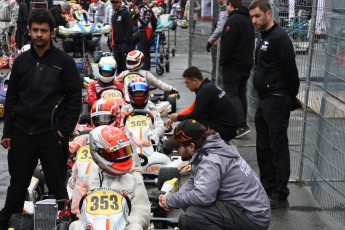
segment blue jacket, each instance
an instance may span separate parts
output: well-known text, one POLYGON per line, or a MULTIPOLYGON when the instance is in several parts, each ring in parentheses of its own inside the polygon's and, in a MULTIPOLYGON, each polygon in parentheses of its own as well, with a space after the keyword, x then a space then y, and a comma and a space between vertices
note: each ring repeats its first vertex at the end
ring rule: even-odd
POLYGON ((192 168, 191 175, 188 180, 177 193, 167 195, 167 203, 170 208, 186 208, 191 205, 196 206, 208 206, 212 204, 216 201, 222 201, 244 209, 246 215, 257 224, 263 226, 269 226, 271 212, 270 211, 270 204, 267 195, 256 174, 238 152, 235 146, 226 144, 220 137, 218 133, 207 137, 205 144, 195 153, 190 161, 192 168))

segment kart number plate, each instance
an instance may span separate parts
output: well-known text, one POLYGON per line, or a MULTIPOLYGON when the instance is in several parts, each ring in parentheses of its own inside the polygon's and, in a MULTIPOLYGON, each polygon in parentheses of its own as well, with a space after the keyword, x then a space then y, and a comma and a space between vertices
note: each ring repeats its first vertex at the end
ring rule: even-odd
POLYGON ((0 108, 0 118, 3 118, 4 114, 4 107, 1 103, 0 108))
POLYGON ((114 191, 97 191, 92 193, 85 198, 86 200, 86 212, 92 215, 113 215, 117 214, 121 212, 123 208, 122 203, 123 196, 120 194, 114 191))
POLYGON ((101 95, 102 98, 121 98, 123 97, 121 92, 119 90, 112 89, 104 91, 101 95))
POLYGON ((133 79, 138 78, 139 75, 137 74, 129 74, 125 76, 125 80, 124 81, 125 85, 128 85, 133 79))
POLYGON ((78 151, 77 156, 77 161, 87 162, 92 160, 92 157, 90 151, 90 146, 88 145, 84 145, 86 146, 82 146, 78 151))
POLYGON ((147 117, 142 115, 137 115, 139 116, 130 117, 127 122, 127 123, 130 129, 131 128, 141 127, 145 127, 149 126, 150 122, 150 118, 147 117))

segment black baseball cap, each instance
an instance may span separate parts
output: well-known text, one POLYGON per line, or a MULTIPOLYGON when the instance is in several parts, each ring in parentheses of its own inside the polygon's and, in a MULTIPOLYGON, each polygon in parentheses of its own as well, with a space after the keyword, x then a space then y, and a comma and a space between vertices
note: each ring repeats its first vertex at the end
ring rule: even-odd
POLYGON ((187 145, 191 143, 196 140, 200 139, 204 134, 205 130, 206 132, 206 127, 201 124, 195 120, 191 119, 186 119, 188 120, 183 121, 176 126, 174 130, 173 136, 167 140, 164 144, 164 148, 171 150, 176 149, 178 146, 183 145, 187 145))

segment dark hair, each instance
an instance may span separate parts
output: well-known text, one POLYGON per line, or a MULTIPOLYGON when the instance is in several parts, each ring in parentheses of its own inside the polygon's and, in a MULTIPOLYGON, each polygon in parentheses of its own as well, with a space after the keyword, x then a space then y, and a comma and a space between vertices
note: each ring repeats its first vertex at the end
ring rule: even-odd
POLYGON ((203 79, 202 73, 201 72, 198 68, 194 66, 192 66, 188 67, 183 73, 182 76, 185 78, 194 79, 194 78, 202 81, 203 79))
POLYGON ((197 139, 192 141, 192 143, 194 143, 196 149, 200 148, 205 142, 206 138, 211 135, 213 135, 217 132, 215 130, 211 129, 207 130, 206 130, 201 138, 197 139))
POLYGON ((228 6, 231 2, 231 4, 234 8, 238 8, 243 6, 243 0, 227 0, 227 4, 228 6))
POLYGON ((48 10, 44 9, 37 9, 33 11, 32 11, 29 18, 29 29, 31 29, 32 25, 32 23, 37 23, 41 24, 44 23, 48 23, 49 27, 50 27, 50 31, 53 31, 55 27, 55 21, 53 16, 48 10))
POLYGON ((250 10, 252 10, 258 7, 261 11, 265 13, 270 10, 272 9, 270 4, 268 0, 255 0, 250 4, 249 9, 250 10))

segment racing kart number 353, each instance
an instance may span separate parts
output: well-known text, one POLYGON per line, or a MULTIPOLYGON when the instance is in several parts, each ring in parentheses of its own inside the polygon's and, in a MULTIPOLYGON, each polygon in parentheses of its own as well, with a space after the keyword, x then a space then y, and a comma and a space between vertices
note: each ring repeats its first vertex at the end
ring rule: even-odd
POLYGON ((105 191, 97 191, 88 195, 85 199, 86 199, 86 212, 92 215, 114 215, 119 213, 122 212, 123 207, 122 206, 122 202, 123 196, 116 192, 107 190, 105 191))

